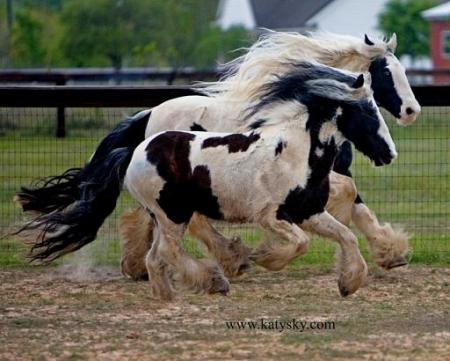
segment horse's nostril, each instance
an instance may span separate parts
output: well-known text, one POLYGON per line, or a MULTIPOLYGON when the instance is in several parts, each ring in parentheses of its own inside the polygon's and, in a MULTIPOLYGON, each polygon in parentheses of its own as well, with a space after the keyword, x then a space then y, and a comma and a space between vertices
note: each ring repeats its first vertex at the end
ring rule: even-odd
POLYGON ((410 107, 409 107, 407 109, 406 107, 406 112, 409 116, 410 115, 414 113, 416 112, 410 107))

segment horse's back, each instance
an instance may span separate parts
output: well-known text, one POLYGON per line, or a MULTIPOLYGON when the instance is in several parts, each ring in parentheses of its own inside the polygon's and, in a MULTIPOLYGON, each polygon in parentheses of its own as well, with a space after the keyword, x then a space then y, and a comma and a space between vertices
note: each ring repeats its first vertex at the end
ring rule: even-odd
POLYGON ((198 95, 193 95, 176 98, 169 100, 153 108, 151 116, 146 129, 145 136, 147 138, 162 131, 169 130, 192 131, 207 131, 230 132, 236 130, 240 108, 239 104, 234 104, 233 106, 216 98, 198 95))

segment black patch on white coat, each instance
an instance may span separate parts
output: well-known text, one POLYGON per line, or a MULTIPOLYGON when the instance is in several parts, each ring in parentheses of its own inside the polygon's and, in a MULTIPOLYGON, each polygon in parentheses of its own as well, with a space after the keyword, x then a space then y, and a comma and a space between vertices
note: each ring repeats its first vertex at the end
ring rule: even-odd
POLYGON ((346 140, 339 148, 333 167, 333 170, 338 173, 347 176, 352 177, 350 170, 351 164, 353 159, 351 143, 346 140))
POLYGON ((169 131, 159 135, 148 144, 146 149, 148 162, 156 166, 158 173, 166 182, 160 192, 157 201, 159 205, 164 211, 169 219, 175 223, 180 224, 189 222, 194 212, 198 212, 210 218, 219 219, 223 218, 216 196, 213 195, 211 187, 211 181, 209 169, 203 164, 192 169, 189 159, 190 149, 191 147, 190 142, 195 139, 195 135, 187 132, 169 131))
POLYGON ((310 135, 311 145, 309 153, 308 164, 311 171, 306 184, 304 188, 297 186, 289 192, 283 204, 280 205, 276 214, 277 218, 293 223, 299 224, 313 215, 323 212, 329 196, 329 174, 333 165, 337 152, 337 146, 333 137, 323 144, 319 139, 319 134, 321 127, 326 121, 326 119, 331 119, 337 108, 329 103, 327 107, 309 108, 309 117, 307 123, 307 129, 310 135), (317 156, 316 151, 319 147, 323 152, 320 158, 317 156))
POLYGON ((206 148, 222 146, 228 146, 228 152, 231 153, 242 152, 247 151, 251 144, 252 144, 260 139, 260 135, 253 132, 249 134, 231 134, 226 136, 220 137, 213 137, 205 139, 202 144, 202 149, 206 148))
MULTIPOLYGON (((352 148, 350 142, 346 141, 339 147, 338 153, 333 166, 333 170, 338 173, 352 178, 352 174, 350 170, 351 165, 353 157, 352 154, 352 148)), ((361 196, 358 193, 355 200, 355 204, 363 203, 361 196)))
POLYGON ((287 142, 284 141, 280 139, 275 149, 275 156, 276 156, 282 153, 283 149, 287 146, 287 142))
POLYGON ((371 87, 374 93, 374 97, 377 103, 391 113, 395 118, 400 118, 402 100, 398 95, 390 69, 388 67, 386 57, 379 57, 372 61, 369 67, 369 71, 371 75, 372 81, 371 87))
POLYGON ((201 131, 206 132, 207 130, 200 125, 194 122, 191 126, 190 129, 192 131, 201 131))
POLYGON ((254 130, 259 128, 268 120, 264 119, 259 119, 255 121, 248 126, 248 127, 250 130, 254 130))

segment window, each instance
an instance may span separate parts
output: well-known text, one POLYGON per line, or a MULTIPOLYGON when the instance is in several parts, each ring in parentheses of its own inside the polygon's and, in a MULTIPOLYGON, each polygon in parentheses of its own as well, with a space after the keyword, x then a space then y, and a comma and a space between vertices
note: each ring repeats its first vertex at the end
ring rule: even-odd
POLYGON ((441 35, 441 53, 442 57, 446 58, 450 58, 450 31, 443 31, 441 35))

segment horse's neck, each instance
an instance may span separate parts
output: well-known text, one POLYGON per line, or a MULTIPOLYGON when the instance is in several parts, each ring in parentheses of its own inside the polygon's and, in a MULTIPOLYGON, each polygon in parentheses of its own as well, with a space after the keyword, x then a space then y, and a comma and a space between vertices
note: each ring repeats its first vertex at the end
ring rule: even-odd
MULTIPOLYGON (((306 153, 308 156, 310 167, 317 168, 314 175, 318 180, 325 177, 331 169, 333 163, 338 149, 345 139, 337 126, 337 118, 342 114, 339 107, 331 119, 326 119, 325 115, 312 111, 309 113, 300 113, 285 120, 271 126, 266 126, 262 128, 262 134, 275 139, 281 139, 289 145, 288 156, 292 159, 298 158, 304 159, 306 153)), ((296 108, 291 108, 292 112, 296 108)))
POLYGON ((323 41, 325 40, 310 39, 311 41, 309 45, 309 52, 311 55, 311 59, 323 64, 329 66, 344 70, 355 72, 362 72, 367 71, 370 63, 370 61, 366 54, 361 53, 361 45, 359 40, 350 40, 345 44, 339 44, 330 40, 323 41))

